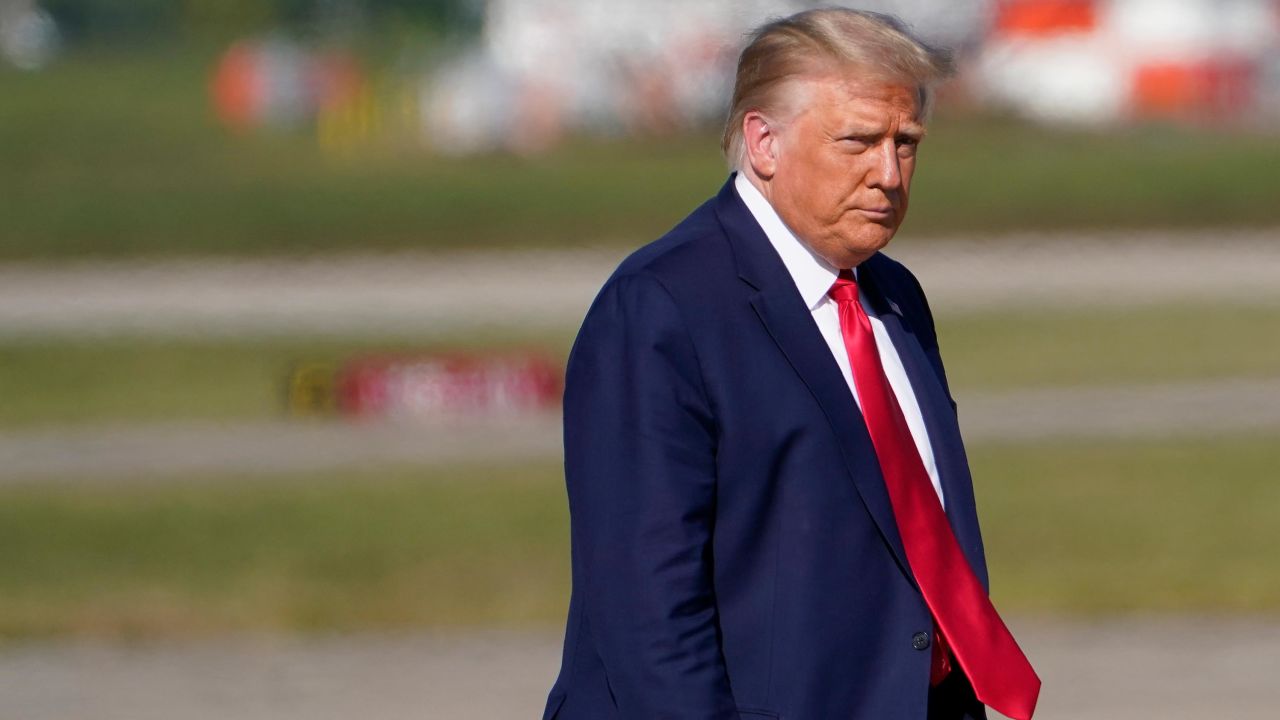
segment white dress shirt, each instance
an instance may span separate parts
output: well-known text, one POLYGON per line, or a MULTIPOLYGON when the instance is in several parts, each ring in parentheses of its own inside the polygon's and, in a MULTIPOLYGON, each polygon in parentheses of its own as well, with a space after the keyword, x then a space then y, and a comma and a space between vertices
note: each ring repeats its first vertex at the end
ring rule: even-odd
MULTIPOLYGON (((855 401, 861 407, 840 325, 837 304, 827 295, 838 276, 838 270, 814 253, 792 233, 766 199, 742 174, 738 173, 735 179, 735 189, 783 261, 843 375, 855 401)), ((859 299, 871 322, 879 356, 889 383, 901 408, 925 468, 940 499, 945 504, 937 466, 918 401, 897 351, 883 324, 860 289, 859 299)))

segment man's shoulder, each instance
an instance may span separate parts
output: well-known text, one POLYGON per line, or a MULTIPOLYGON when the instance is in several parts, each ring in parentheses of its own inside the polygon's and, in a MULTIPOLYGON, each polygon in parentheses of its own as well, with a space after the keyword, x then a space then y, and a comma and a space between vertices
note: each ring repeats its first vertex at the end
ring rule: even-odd
POLYGON ((866 261, 868 266, 876 275, 879 281, 896 284, 903 283, 916 284, 916 278, 903 263, 887 255, 883 252, 878 252, 866 261))
POLYGON ((671 333, 690 333, 690 322, 699 323, 729 296, 729 279, 736 277, 726 235, 717 218, 712 200, 696 209, 664 235, 630 253, 617 267, 600 289, 586 314, 575 345, 574 355, 582 343, 594 344, 599 338, 616 339, 628 336, 654 338, 671 333))
POLYGON ((914 274, 902 263, 878 252, 866 262, 867 269, 873 273, 875 284, 879 294, 912 326, 924 332, 931 343, 936 344, 933 315, 921 284, 914 274))
POLYGON ((731 266, 731 253, 725 232, 717 217, 713 198, 697 208, 661 237, 635 250, 620 263, 608 281, 605 287, 639 276, 648 276, 672 292, 707 281, 723 269, 731 266))
POLYGON ((874 275, 876 283, 885 295, 901 299, 913 300, 917 298, 924 301, 924 292, 917 277, 901 262, 890 257, 882 252, 878 252, 867 260, 865 265, 874 275))

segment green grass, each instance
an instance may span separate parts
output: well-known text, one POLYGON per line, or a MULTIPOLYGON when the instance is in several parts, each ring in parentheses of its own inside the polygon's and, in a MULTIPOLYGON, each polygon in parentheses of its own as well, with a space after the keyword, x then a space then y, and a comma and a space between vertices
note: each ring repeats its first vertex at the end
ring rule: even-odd
POLYGON ((546 622, 563 614, 568 571, 566 509, 558 467, 547 465, 422 471, 390 469, 337 476, 217 479, 137 488, 72 487, 0 489, 0 543, 7 559, 0 566, 0 637, 75 635, 117 637, 202 634, 233 629, 307 631, 467 624, 546 622))
MULTIPOLYGON (((554 624, 562 622, 568 590, 567 515, 559 468, 553 462, 512 467, 366 471, 354 474, 276 478, 184 478, 180 482, 120 487, 77 485, 0 487, 0 637, 60 636, 153 637, 251 630, 305 632, 440 626, 554 624)), ((1280 453, 1271 437, 1194 442, 1074 443, 974 448, 973 463, 997 602, 1008 612, 1086 614, 1135 611, 1280 613, 1280 569, 1273 556, 1280 539, 1280 485, 1274 481, 1280 453)))
POLYGON ((1273 199, 1280 196, 1280 135, 1253 135, 1228 131, 1195 131, 1166 126, 1147 126, 1093 131, 1058 131, 978 118, 949 123, 941 118, 923 148, 906 232, 934 234, 1053 229, 1214 228, 1244 225, 1273 227, 1280 223, 1280 208, 1273 199), (1216 185, 1218 189, 1202 193, 1205 183, 1216 185))
POLYGON ((1274 308, 1200 304, 1089 310, 1038 310, 1034 312, 980 314, 938 317, 940 344, 952 387, 959 392, 1030 387, 1137 383, 1190 382, 1236 377, 1255 378, 1275 377, 1280 370, 1280 311, 1274 308))
MULTIPOLYGON (((390 111, 386 136, 338 154, 323 154, 309 132, 238 135, 220 129, 208 108, 205 87, 214 52, 176 51, 139 54, 96 52, 70 55, 43 73, 0 72, 0 145, 6 152, 0 167, 0 259, 199 254, 266 254, 413 248, 637 243, 657 236, 717 189, 726 174, 713 135, 619 141, 575 141, 537 160, 498 156, 436 158, 418 149, 405 121, 390 111)), ((923 150, 907 233, 915 235, 981 234, 1026 229, 1259 226, 1280 225, 1274 198, 1280 197, 1280 136, 1156 127, 1115 130, 1056 132, 1001 119, 949 118, 943 112, 923 150)), ((378 77, 380 92, 395 106, 395 80, 378 77)))
POLYGON ((1274 613, 1280 610, 1280 567, 1275 560, 1275 548, 1280 547, 1280 444, 1274 436, 1249 439, 1151 442, 1078 443, 1017 447, 983 446, 971 454, 996 600, 1020 612, 1112 613, 1129 611, 1274 613))
POLYGON ((409 138, 395 136, 341 155, 324 155, 309 132, 239 135, 224 131, 213 119, 204 90, 213 55, 73 57, 41 74, 0 73, 0 147, 6 147, 6 160, 0 167, 0 215, 6 219, 0 240, 0 258, 188 254, 295 253, 319 250, 373 250, 385 248, 568 245, 650 236, 678 220, 690 207, 688 201, 714 189, 722 174, 713 152, 703 151, 702 139, 659 144, 583 143, 534 162, 515 157, 441 158, 416 150, 409 138))
MULTIPOLYGON (((88 341, 7 342, 0 347, 0 429, 109 420, 148 421, 171 419, 261 419, 284 415, 287 380, 292 369, 305 362, 333 366, 354 355, 376 351, 424 352, 463 348, 532 348, 558 359, 567 356, 573 332, 568 327, 561 333, 542 335, 489 333, 419 342, 411 341, 271 339, 173 340, 119 338, 88 341)), ((1274 377, 1280 367, 1280 311, 1264 308, 1217 308, 1202 306, 1174 306, 1110 311, 1045 311, 1032 314, 982 314, 940 318, 940 338, 952 385, 958 394, 1000 389, 1093 384, 1183 382, 1232 377, 1274 377)))

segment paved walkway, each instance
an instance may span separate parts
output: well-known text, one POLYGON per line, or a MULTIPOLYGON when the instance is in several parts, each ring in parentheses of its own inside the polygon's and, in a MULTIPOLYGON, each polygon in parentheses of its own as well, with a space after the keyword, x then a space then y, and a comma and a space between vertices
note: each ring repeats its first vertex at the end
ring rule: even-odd
MULTIPOLYGON (((625 251, 616 249, 478 252, 285 259, 237 259, 59 264, 12 263, 0 266, 0 337, 16 337, 134 333, 175 336, 318 333, 339 335, 408 334, 418 337, 462 332, 489 325, 539 330, 575 327, 599 287, 625 251)), ((905 261, 921 279, 935 308, 948 313, 983 310, 1011 303, 1023 308, 1043 306, 1105 307, 1173 301, 1280 304, 1280 229, 1254 231, 1005 237, 989 242, 950 238, 916 243, 908 235, 895 241, 890 254, 905 261)))
MULTIPOLYGON (((393 464, 442 464, 475 461, 555 460, 561 456, 560 415, 551 413, 502 421, 466 420, 454 422, 257 422, 240 424, 178 423, 14 431, 0 435, 0 482, 133 479, 150 476, 178 479, 235 474, 254 476, 393 464)), ((1051 438, 1128 438, 1233 435, 1258 431, 1280 436, 1280 379, 1270 380, 1229 380, 1203 384, 1039 389, 960 397, 962 426, 969 443, 989 441, 1020 442, 1051 438)))
MULTIPOLYGON (((315 639, 227 639, 197 643, 130 646, 65 643, 0 648, 0 716, 9 720, 497 720, 540 717, 544 696, 559 666, 559 637, 556 633, 479 631, 470 633, 338 637, 315 639)), ((1274 720, 1280 703, 1280 624, 1275 620, 1184 618, 1111 620, 1095 622, 1016 620, 1011 623, 1045 682, 1037 720, 1274 720)))

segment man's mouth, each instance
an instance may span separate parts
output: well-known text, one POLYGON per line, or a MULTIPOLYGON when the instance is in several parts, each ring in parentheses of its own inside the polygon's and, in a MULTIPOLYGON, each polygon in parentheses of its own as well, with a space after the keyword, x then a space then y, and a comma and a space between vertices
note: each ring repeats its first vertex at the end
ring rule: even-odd
POLYGON ((892 206, 879 206, 875 207, 857 208, 857 210, 866 217, 876 221, 886 221, 891 220, 894 216, 894 210, 892 206))

